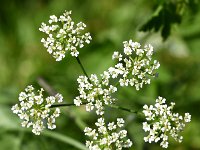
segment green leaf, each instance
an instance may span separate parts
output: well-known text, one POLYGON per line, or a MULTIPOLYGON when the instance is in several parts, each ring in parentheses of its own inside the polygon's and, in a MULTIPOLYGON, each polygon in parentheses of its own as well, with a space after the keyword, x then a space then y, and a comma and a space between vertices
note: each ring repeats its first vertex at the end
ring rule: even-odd
POLYGON ((179 24, 181 21, 181 14, 177 11, 178 9, 178 5, 175 3, 171 2, 167 2, 162 5, 159 5, 156 10, 154 14, 152 15, 151 19, 147 21, 144 25, 141 26, 140 31, 145 31, 143 32, 154 30, 156 32, 157 32, 161 30, 161 34, 163 38, 163 40, 165 40, 169 37, 171 29, 171 25, 175 24, 179 24))

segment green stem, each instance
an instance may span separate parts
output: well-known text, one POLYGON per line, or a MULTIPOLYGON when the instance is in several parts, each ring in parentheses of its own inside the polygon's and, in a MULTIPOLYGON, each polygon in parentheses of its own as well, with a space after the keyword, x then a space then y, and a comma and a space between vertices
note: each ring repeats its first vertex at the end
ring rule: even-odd
MULTIPOLYGON (((125 111, 132 113, 138 114, 138 111, 137 111, 123 107, 115 105, 103 105, 105 106, 117 109, 125 111)), ((50 107, 51 108, 59 107, 72 106, 77 106, 75 104, 71 103, 69 104, 55 104, 50 107)), ((85 102, 80 105, 85 105, 89 102, 85 102)))
MULTIPOLYGON (((50 107, 51 108, 61 107, 70 106, 77 106, 73 103, 69 103, 71 104, 55 104, 50 107)), ((87 103, 83 103, 80 105, 84 105, 88 103, 86 102, 87 103)))
POLYGON ((82 70, 84 74, 88 79, 88 80, 91 84, 91 81, 87 73, 80 60, 79 57, 76 57, 76 59, 82 70))
POLYGON ((138 111, 137 111, 123 107, 115 105, 106 105, 109 107, 121 110, 133 113, 138 114, 138 111))

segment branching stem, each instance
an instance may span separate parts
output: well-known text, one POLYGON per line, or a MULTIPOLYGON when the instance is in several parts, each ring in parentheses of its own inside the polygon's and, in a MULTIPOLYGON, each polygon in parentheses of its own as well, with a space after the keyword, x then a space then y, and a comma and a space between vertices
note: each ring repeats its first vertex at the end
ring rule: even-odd
MULTIPOLYGON (((103 105, 111 108, 119 109, 117 110, 122 110, 128 112, 138 114, 138 111, 137 111, 123 107, 115 105, 103 105)), ((70 104, 56 104, 51 106, 51 108, 60 107, 77 106, 73 103, 68 103, 70 104)), ((82 105, 86 105, 88 103, 86 102, 84 103, 80 104, 82 105)))

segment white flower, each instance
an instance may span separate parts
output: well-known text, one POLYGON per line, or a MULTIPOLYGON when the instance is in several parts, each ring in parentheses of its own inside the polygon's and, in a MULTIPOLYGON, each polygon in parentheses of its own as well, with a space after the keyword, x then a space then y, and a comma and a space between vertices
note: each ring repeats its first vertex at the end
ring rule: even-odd
POLYGON ((108 129, 111 130, 111 131, 116 129, 118 127, 113 123, 115 122, 112 122, 108 124, 108 129))
POLYGON ((114 66, 116 67, 109 67, 108 72, 112 78, 117 78, 120 84, 120 86, 135 86, 136 90, 138 90, 142 88, 144 83, 145 84, 150 84, 151 78, 156 76, 155 75, 155 70, 159 68, 160 65, 158 61, 152 59, 153 51, 153 47, 150 45, 145 45, 143 49, 139 47, 141 47, 140 43, 129 40, 130 41, 125 41, 123 42, 124 46, 124 53, 123 55, 116 51, 112 54, 112 59, 118 59, 118 63, 114 66))
POLYGON ((94 109, 96 109, 96 114, 99 115, 103 115, 104 113, 104 105, 108 105, 113 103, 117 100, 113 98, 112 99, 112 94, 116 92, 117 90, 117 88, 115 86, 111 85, 109 85, 109 80, 110 76, 109 76, 108 72, 105 72, 99 76, 103 79, 100 81, 97 76, 98 75, 92 74, 89 79, 85 76, 79 76, 79 78, 77 79, 79 86, 78 90, 80 95, 78 96, 74 99, 74 103, 76 106, 80 106, 81 104, 86 102, 86 111, 91 111, 94 109))
POLYGON ((179 142, 182 142, 183 137, 178 134, 183 130, 185 126, 185 123, 187 123, 191 121, 191 116, 189 113, 185 113, 185 115, 184 120, 182 116, 177 113, 173 113, 173 109, 175 105, 175 103, 171 103, 170 107, 169 105, 168 107, 166 103, 165 105, 166 99, 159 96, 156 100, 156 104, 154 105, 155 106, 151 105, 149 107, 146 105, 143 106, 143 112, 146 118, 147 122, 143 122, 143 128, 145 132, 149 132, 149 135, 145 137, 144 136, 144 141, 150 143, 154 141, 155 142, 161 141, 160 142, 160 146, 164 148, 167 148, 169 143, 168 142, 168 135, 169 135, 179 142))
POLYGON ((121 128, 122 127, 124 126, 125 120, 124 122, 123 118, 117 118, 117 126, 121 128))
POLYGON ((57 93, 55 96, 55 99, 59 102, 57 103, 62 103, 63 101, 63 96, 61 94, 57 93))
POLYGON ((147 122, 143 122, 143 128, 145 132, 150 131, 150 126, 147 122))
POLYGON ((184 120, 186 122, 190 122, 191 120, 191 115, 189 113, 185 113, 184 120))
POLYGON ((32 85, 26 87, 24 92, 22 92, 19 94, 19 98, 20 104, 16 104, 10 109, 14 112, 13 113, 17 114, 22 121, 21 125, 23 126, 21 127, 28 127, 26 128, 33 127, 32 132, 37 135, 41 135, 40 134, 44 128, 45 129, 47 124, 47 128, 51 129, 55 129, 56 128, 55 121, 56 118, 59 117, 60 113, 60 109, 58 108, 56 108, 54 112, 52 108, 51 107, 52 105, 57 102, 57 103, 61 103, 63 99, 62 95, 60 94, 59 93, 54 96, 50 96, 46 98, 43 97, 43 93, 41 92, 45 91, 41 88, 38 92, 38 94, 34 92, 34 89, 32 85))
POLYGON ((49 24, 50 22, 50 24, 54 22, 57 22, 58 20, 56 16, 55 15, 51 15, 53 16, 50 16, 49 24))
POLYGON ((56 17, 55 15, 50 16, 49 25, 42 23, 40 28, 39 29, 40 31, 45 33, 47 36, 47 38, 42 38, 41 41, 49 53, 52 54, 56 61, 61 61, 65 56, 65 54, 68 50, 72 56, 77 57, 78 57, 79 53, 77 49, 80 48, 84 47, 85 43, 89 44, 92 38, 91 39, 90 33, 85 33, 84 31, 86 26, 84 23, 80 22, 76 24, 75 24, 71 18, 71 11, 65 11, 60 17, 56 17))
POLYGON ((74 99, 74 103, 76 106, 80 106, 82 103, 81 99, 79 98, 81 97, 77 97, 74 99))
POLYGON ((124 49, 124 53, 127 55, 131 55, 132 53, 132 49, 129 47, 125 47, 124 49))
POLYGON ((119 54, 119 52, 115 51, 112 56, 112 59, 118 59, 118 61, 121 61, 122 60, 122 56, 123 55, 119 54))
POLYGON ((84 129, 85 135, 89 136, 91 139, 91 141, 86 141, 86 147, 90 148, 88 149, 91 150, 96 150, 95 148, 99 149, 110 150, 117 149, 115 150, 120 150, 123 148, 128 148, 132 146, 132 141, 129 139, 127 139, 127 131, 123 129, 120 128, 123 126, 124 126, 124 121, 122 118, 118 118, 117 121, 117 123, 113 122, 106 124, 104 118, 100 117, 95 124, 97 128, 97 131, 96 129, 92 129, 88 127, 87 127, 84 129))

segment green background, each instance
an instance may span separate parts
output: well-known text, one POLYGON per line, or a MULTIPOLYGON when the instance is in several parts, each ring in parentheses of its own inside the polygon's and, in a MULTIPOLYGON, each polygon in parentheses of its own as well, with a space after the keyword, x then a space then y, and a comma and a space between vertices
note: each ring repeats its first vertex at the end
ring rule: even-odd
MULTIPOLYGON (((20 121, 17 116, 12 113, 11 106, 18 102, 18 95, 26 86, 31 84, 40 89, 41 83, 41 79, 51 86, 56 91, 63 94, 66 103, 72 103, 74 97, 78 95, 76 78, 83 73, 82 72, 75 59, 68 54, 62 62, 56 62, 52 56, 47 53, 40 40, 44 36, 38 29, 42 22, 47 22, 50 15, 60 15, 66 10, 72 10, 72 17, 75 22, 83 21, 87 25, 87 29, 91 34, 93 39, 90 45, 86 45, 84 48, 79 50, 80 54, 80 58, 88 73, 89 74, 95 73, 97 74, 101 73, 113 64, 112 58, 112 53, 116 50, 123 51, 123 46, 122 42, 126 40, 132 39, 143 44, 148 43, 153 44, 155 51, 155 56, 160 62, 161 66, 158 71, 159 77, 152 80, 151 84, 138 91, 133 87, 125 88, 121 88, 116 96, 118 100, 117 104, 121 106, 137 110, 141 110, 144 104, 153 104, 155 99, 159 96, 165 97, 169 104, 171 101, 176 102, 175 110, 181 114, 188 112, 192 114, 192 122, 187 126, 183 133, 184 141, 180 144, 170 139, 169 149, 174 150, 196 150, 200 149, 200 59, 200 7, 199 3, 195 3, 192 7, 186 7, 181 12, 182 20, 180 24, 173 24, 171 27, 171 32, 168 38, 164 41, 161 36, 160 32, 139 32, 139 30, 155 13, 158 4, 165 1, 131 0, 42 0, 1 0, 0 5, 0 150, 50 150, 61 149, 73 150, 78 149, 71 144, 75 141, 84 143, 86 139, 83 132, 84 126, 92 126, 96 120, 95 114, 85 112, 85 107, 68 107, 62 108, 62 114, 57 120, 57 128, 53 131, 45 132, 40 136, 35 136, 28 130, 24 130, 20 125, 20 121), (74 138, 71 143, 68 137, 74 138)), ((133 149, 138 150, 148 150, 162 149, 158 144, 152 144, 144 143, 143 138, 146 134, 142 130, 142 120, 133 114, 113 109, 106 109, 106 118, 111 121, 118 117, 123 117, 126 121, 126 128, 133 143, 133 149)), ((163 24, 162 20, 158 20, 157 24, 163 24)), ((168 14, 166 18, 174 18, 168 14)))

